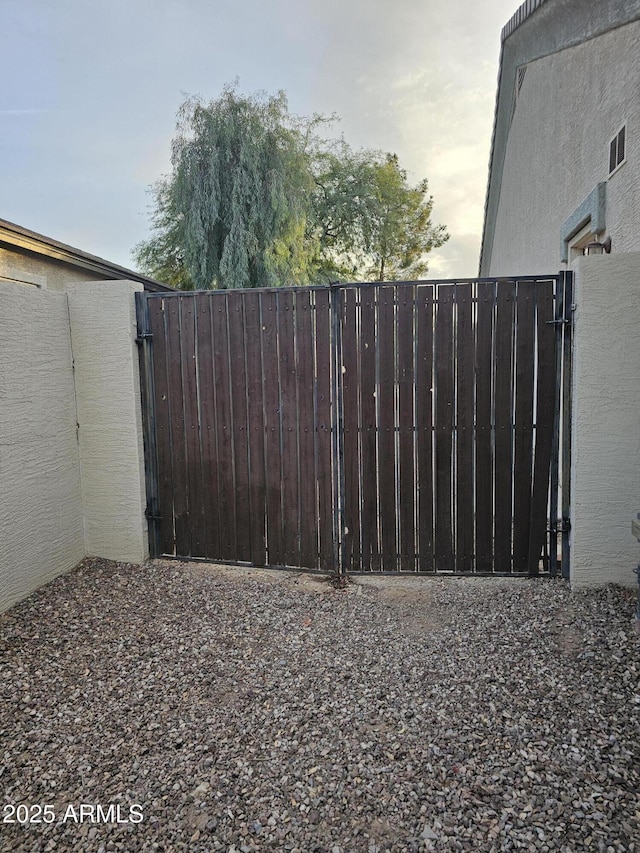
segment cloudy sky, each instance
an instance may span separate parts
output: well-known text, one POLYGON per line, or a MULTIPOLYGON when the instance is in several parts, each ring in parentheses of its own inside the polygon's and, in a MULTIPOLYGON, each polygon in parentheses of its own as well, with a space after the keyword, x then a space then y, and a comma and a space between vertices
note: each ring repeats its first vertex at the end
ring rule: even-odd
POLYGON ((0 0, 0 217, 125 266, 132 266, 131 247, 149 235, 149 185, 167 170, 176 112, 186 93, 211 99, 238 77, 241 92, 285 90, 294 114, 336 113, 341 120, 337 128, 353 146, 396 152, 413 182, 427 177, 435 200, 434 221, 448 225, 451 241, 431 256, 430 276, 474 276, 477 270, 499 54, 499 31, 519 5, 517 0, 181 0, 0 0))

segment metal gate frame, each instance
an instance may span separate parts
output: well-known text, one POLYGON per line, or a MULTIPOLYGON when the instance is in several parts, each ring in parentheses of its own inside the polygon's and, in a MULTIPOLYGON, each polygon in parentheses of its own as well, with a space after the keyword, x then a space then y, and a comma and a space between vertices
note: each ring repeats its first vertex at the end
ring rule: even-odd
MULTIPOLYGON (((571 386, 572 272, 564 271, 556 275, 519 277, 359 284, 343 283, 311 288, 280 288, 268 291, 246 291, 254 293, 318 292, 328 294, 331 324, 331 392, 333 396, 331 434, 332 477, 333 484, 332 572, 339 576, 362 573, 361 567, 347 565, 348 537, 345 521, 345 400, 343 330, 348 291, 362 293, 368 288, 393 288, 399 295, 406 286, 431 286, 435 296, 439 287, 449 285, 495 285, 496 289, 508 282, 529 286, 530 282, 553 282, 553 319, 545 321, 555 326, 555 382, 553 406, 553 434, 548 495, 548 524, 542 558, 542 571, 555 577, 560 571, 563 577, 569 576, 569 528, 571 445, 571 386)), ((156 415, 157 407, 154 371, 153 336, 150 317, 150 301, 154 299, 173 299, 191 295, 180 292, 174 294, 136 293, 136 306, 140 360, 148 520, 151 557, 161 556, 255 565, 247 560, 225 560, 210 556, 203 557, 162 553, 159 530, 161 518, 158 482, 158 449, 156 437, 157 423, 156 415)), ((434 569, 429 571, 409 570, 389 572, 380 567, 378 573, 492 575, 524 576, 539 574, 539 565, 530 563, 527 572, 509 571, 463 571, 437 569, 434 562, 434 569)), ((313 568, 283 565, 284 568, 313 571, 313 568)))

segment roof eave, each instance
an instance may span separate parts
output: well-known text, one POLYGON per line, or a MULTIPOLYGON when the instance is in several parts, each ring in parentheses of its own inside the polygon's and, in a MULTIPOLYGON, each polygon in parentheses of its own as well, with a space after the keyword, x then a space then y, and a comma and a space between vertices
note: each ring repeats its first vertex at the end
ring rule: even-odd
POLYGON ((0 220, 0 243, 49 258, 113 279, 132 280, 143 284, 146 290, 153 291, 173 291, 175 288, 129 269, 109 262, 99 257, 95 256, 32 231, 5 220, 0 220))

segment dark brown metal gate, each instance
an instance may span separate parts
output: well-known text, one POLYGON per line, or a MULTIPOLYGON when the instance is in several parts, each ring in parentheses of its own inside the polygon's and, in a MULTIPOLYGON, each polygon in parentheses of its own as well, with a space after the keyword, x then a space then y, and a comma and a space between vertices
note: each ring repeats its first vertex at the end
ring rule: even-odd
POLYGON ((138 310, 144 404, 151 554, 345 573, 362 571, 499 574, 532 574, 556 568, 557 526, 547 520, 557 518, 561 410, 562 342, 568 328, 571 280, 568 274, 533 278, 380 284, 343 284, 329 287, 139 295, 138 310))

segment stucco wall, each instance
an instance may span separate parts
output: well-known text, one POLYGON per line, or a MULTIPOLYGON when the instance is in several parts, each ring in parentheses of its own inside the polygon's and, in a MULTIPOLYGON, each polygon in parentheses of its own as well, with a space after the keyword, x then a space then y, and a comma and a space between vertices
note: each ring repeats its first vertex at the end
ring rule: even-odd
POLYGON ((571 582, 576 588, 613 582, 635 587, 636 580, 633 570, 640 560, 640 546, 631 534, 631 520, 640 509, 640 252, 621 256, 599 256, 579 259, 575 265, 576 273, 574 343, 574 376, 572 437, 573 451, 571 532, 572 554, 571 582))
POLYGON ((134 292, 143 286, 132 282, 85 282, 69 286, 68 295, 22 284, 3 283, 0 293, 0 483, 0 613, 60 573, 70 570, 87 554, 140 563, 148 557, 144 485, 144 468, 137 354, 134 292))
POLYGON ((637 142, 640 129, 640 22, 636 21, 585 42, 529 63, 521 87, 508 137, 490 264, 482 273, 489 275, 514 275, 548 273, 560 268, 560 234, 563 225, 599 182, 606 182, 606 233, 611 236, 615 254, 640 249, 640 192, 640 150, 637 142), (624 123, 626 127, 626 163, 608 179, 609 143, 624 123))
POLYGON ((143 444, 140 399, 134 292, 143 289, 142 285, 131 282, 85 283, 69 286, 68 291, 76 381, 85 541, 86 553, 112 559, 139 562, 148 558, 143 444))
POLYGON ((78 444, 76 432, 76 412, 67 299, 64 294, 51 293, 27 286, 7 284, 0 289, 0 315, 2 319, 0 348, 0 612, 55 576, 72 568, 85 554, 84 546, 78 444))
MULTIPOLYGON (((87 271, 79 269, 51 258, 42 258, 30 253, 16 251, 0 247, 0 288, 4 283, 16 281, 20 283, 36 285, 47 289, 61 292, 67 290, 67 285, 73 282, 86 282, 88 277, 87 271)), ((97 280, 106 278, 97 273, 91 277, 97 280)))

